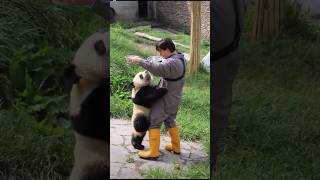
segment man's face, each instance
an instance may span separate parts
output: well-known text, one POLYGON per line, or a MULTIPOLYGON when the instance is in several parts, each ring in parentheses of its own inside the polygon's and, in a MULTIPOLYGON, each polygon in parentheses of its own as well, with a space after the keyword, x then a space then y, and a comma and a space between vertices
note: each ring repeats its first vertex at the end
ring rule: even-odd
POLYGON ((164 58, 168 58, 171 54, 170 50, 168 49, 164 50, 160 49, 159 52, 160 56, 164 58))

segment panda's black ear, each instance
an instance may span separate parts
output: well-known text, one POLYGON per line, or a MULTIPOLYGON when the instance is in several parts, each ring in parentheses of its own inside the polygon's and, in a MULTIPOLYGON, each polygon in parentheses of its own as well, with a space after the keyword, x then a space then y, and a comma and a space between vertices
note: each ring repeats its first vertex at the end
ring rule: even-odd
POLYGON ((97 41, 94 45, 94 47, 98 55, 101 56, 106 55, 106 52, 107 50, 103 41, 101 40, 97 41))

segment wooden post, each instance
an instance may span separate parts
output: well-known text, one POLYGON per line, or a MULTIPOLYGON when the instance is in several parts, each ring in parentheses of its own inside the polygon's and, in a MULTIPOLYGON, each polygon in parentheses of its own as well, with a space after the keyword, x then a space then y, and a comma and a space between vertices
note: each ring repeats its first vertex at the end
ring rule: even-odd
POLYGON ((258 35, 257 33, 258 31, 258 24, 257 24, 259 21, 259 17, 260 15, 258 10, 260 6, 260 1, 262 0, 257 0, 256 3, 256 15, 254 16, 253 23, 252 37, 251 35, 252 39, 252 41, 256 40, 258 35))
POLYGON ((200 43, 201 39, 200 35, 201 31, 201 1, 191 1, 191 35, 190 52, 189 71, 190 74, 196 73, 198 70, 200 62, 200 43))
POLYGON ((281 10, 280 5, 282 0, 257 0, 256 3, 256 11, 253 24, 252 37, 252 41, 256 41, 260 39, 272 38, 273 37, 277 35, 280 31, 280 22, 281 10))

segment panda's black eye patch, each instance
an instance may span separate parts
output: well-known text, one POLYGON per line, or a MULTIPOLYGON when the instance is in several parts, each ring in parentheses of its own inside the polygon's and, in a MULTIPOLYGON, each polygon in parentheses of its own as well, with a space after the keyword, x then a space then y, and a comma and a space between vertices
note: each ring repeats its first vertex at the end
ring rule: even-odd
POLYGON ((104 42, 101 40, 97 41, 94 45, 95 51, 96 49, 97 54, 101 56, 106 54, 106 50, 107 52, 104 42))
POLYGON ((139 75, 140 79, 143 79, 143 75, 141 74, 139 75))

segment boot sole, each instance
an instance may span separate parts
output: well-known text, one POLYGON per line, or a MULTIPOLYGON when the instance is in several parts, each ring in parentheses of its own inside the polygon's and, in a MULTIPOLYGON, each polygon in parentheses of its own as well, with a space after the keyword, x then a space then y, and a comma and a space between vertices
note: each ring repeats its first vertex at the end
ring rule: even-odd
POLYGON ((176 152, 172 150, 171 151, 166 149, 166 150, 175 154, 180 155, 182 153, 180 152, 176 152))
POLYGON ((141 159, 150 160, 156 161, 159 157, 141 157, 139 156, 141 159))

